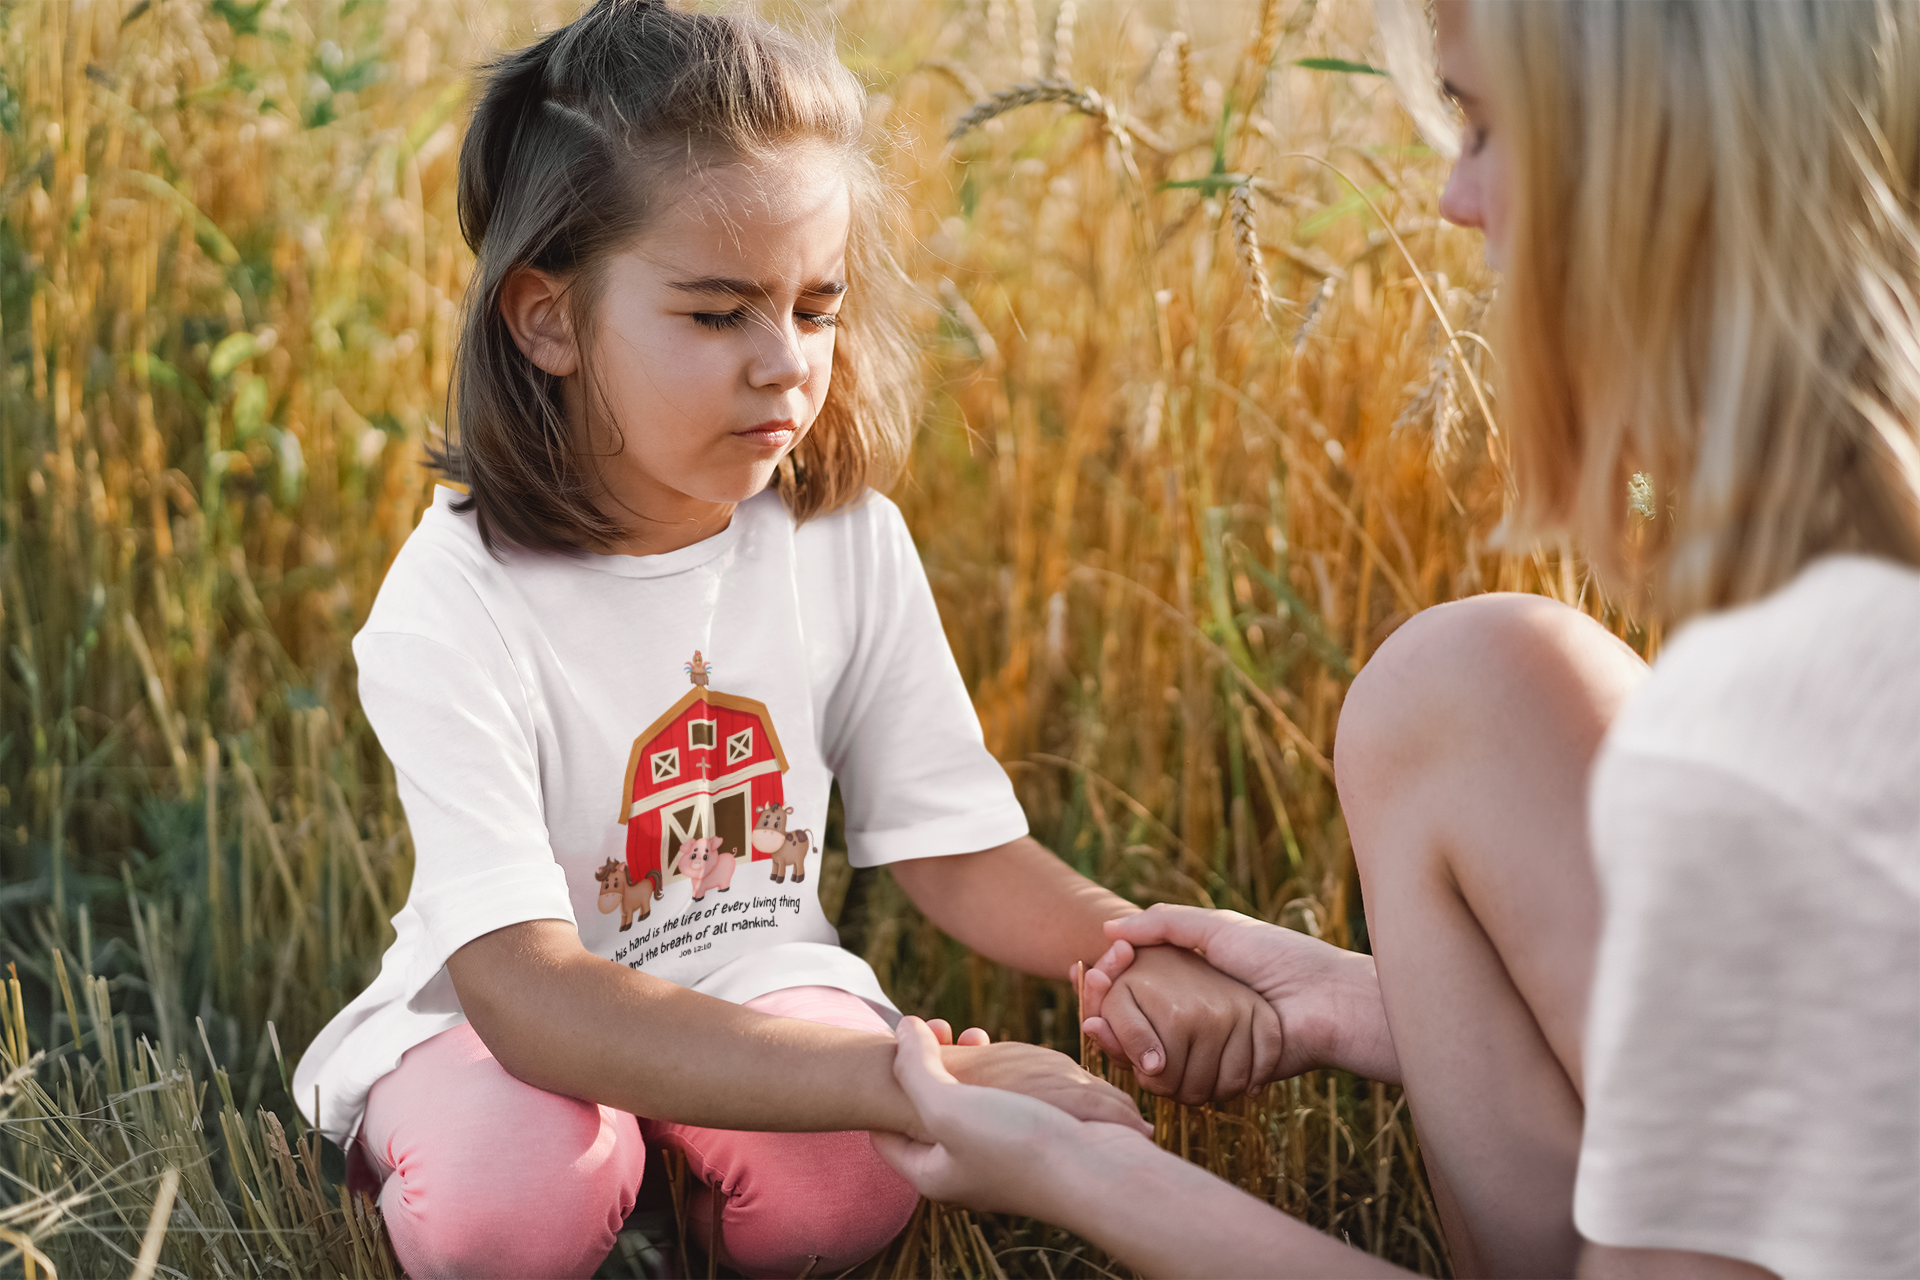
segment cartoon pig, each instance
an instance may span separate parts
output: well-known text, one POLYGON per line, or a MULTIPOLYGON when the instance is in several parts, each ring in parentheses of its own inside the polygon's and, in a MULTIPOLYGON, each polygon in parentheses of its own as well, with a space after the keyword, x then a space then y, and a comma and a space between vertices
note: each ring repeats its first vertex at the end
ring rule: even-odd
POLYGON ((682 846, 679 857, 679 867, 689 878, 694 901, 701 901, 709 889, 716 889, 723 892, 730 890, 736 859, 734 853, 721 851, 722 839, 716 835, 686 841, 682 846))

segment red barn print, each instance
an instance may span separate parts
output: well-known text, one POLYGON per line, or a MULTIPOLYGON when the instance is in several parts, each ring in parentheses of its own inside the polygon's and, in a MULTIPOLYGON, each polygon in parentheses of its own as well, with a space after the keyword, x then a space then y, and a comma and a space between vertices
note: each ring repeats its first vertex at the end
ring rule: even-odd
POLYGON ((697 651, 686 669, 695 686, 634 740, 626 770, 619 821, 628 828, 626 845, 629 874, 634 884, 652 878, 656 891, 685 876, 675 862, 683 842, 718 836, 720 850, 742 860, 763 860, 769 856, 754 850, 749 839, 756 811, 766 804, 784 804, 782 777, 788 766, 767 708, 760 702, 711 690, 708 686, 709 665, 697 651))

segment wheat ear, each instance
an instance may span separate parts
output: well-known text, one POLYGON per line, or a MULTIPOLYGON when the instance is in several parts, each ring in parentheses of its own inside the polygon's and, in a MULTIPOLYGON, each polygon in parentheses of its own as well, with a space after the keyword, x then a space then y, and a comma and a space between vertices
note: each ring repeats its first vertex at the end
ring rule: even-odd
POLYGON ((1082 114, 1103 120, 1113 127, 1115 123, 1105 101, 1097 91, 1077 86, 1067 81, 1049 78, 1017 84, 979 101, 961 117, 949 135, 949 142, 957 141, 970 131, 999 116, 1024 106, 1047 102, 1059 102, 1070 106, 1082 114))
POLYGON ((1255 223, 1251 184, 1242 183, 1233 187, 1228 195, 1235 244, 1247 273, 1264 322, 1273 324, 1273 302, 1270 284, 1255 223))

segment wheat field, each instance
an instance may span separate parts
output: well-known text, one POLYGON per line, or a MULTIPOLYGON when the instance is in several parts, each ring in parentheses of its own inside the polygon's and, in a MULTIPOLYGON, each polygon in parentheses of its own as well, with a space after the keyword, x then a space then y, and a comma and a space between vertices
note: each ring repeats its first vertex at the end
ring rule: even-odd
MULTIPOLYGON (((455 160, 475 61, 568 19, 574 0, 20 0, 0 6, 0 956, 0 1272, 73 1276, 397 1275, 375 1211, 345 1195, 339 1154, 303 1130, 285 1084, 311 1036, 372 977, 409 884, 412 853, 390 770, 357 707, 349 640, 431 492, 424 451, 446 422, 448 369, 470 257, 454 224, 455 160)), ((1492 293, 1477 241, 1435 217, 1444 168, 1396 106, 1360 1, 767 0, 772 16, 829 30, 870 92, 876 140, 904 202, 899 245, 918 289, 929 389, 910 471, 893 490, 914 529, 991 747, 1012 773, 1039 839, 1131 899, 1223 905, 1357 947, 1366 933, 1329 761, 1343 690, 1387 635, 1418 608, 1490 588, 1538 590, 1585 607, 1644 649, 1656 642, 1600 599, 1571 555, 1502 543, 1502 447, 1480 325, 1492 293)), ((1144 1099, 1163 1144, 1305 1220, 1429 1275, 1447 1272, 1445 1249, 1397 1089, 1317 1072, 1218 1110, 1144 1099)), ((884 872, 851 872, 830 831, 823 900, 903 1009, 1058 1046, 1131 1085, 1078 1038, 1073 991, 986 964, 926 925, 884 872)), ((1047 1225, 929 1205, 871 1275, 1124 1275, 1085 1243, 1047 1225)), ((624 1234, 602 1275, 701 1274, 675 1218, 685 1178, 669 1165, 660 1210, 624 1234)))

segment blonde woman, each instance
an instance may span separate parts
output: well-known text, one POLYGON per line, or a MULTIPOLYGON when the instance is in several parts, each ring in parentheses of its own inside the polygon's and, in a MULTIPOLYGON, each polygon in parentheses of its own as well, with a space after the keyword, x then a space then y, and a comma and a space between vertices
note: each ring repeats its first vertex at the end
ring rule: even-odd
MULTIPOLYGON (((1107 927, 1116 941, 1091 990, 1149 944, 1188 947, 1268 997, 1287 1037, 1278 1076, 1326 1065, 1405 1085, 1458 1273, 1502 1275, 1912 1276, 1920 1273, 1920 437, 1920 7, 1890 2, 1502 3, 1438 0, 1439 69, 1466 125, 1442 212, 1483 232, 1503 282, 1503 405, 1522 528, 1573 533, 1607 582, 1677 628, 1651 670, 1584 615, 1537 597, 1485 597, 1430 610, 1397 632, 1356 681, 1340 720, 1336 769, 1362 877, 1374 956, 1360 956, 1234 914, 1165 906, 1107 927), (1636 471, 1651 478, 1654 515, 1636 516, 1627 494, 1636 471)), ((925 1194, 1040 1215, 1071 1227, 1152 1275, 1381 1274, 1389 1270, 1115 1127, 1081 1123, 1027 1099, 947 1082, 927 1031, 908 1020, 895 1070, 937 1141, 875 1140, 925 1194)), ((1152 1038, 1093 1017, 1088 1028, 1138 1064, 1152 1038)))

